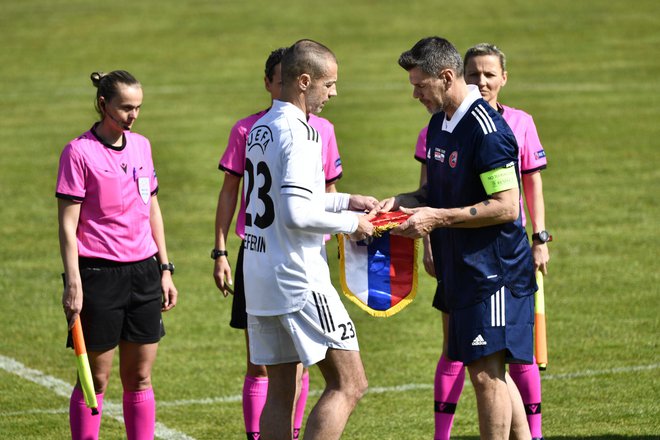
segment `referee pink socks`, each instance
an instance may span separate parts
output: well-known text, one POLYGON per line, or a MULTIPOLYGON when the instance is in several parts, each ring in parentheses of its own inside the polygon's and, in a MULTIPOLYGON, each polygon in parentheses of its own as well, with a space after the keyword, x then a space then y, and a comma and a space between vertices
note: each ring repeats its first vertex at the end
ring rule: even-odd
POLYGON ((534 357, 532 365, 518 364, 510 364, 509 369, 509 373, 520 392, 525 408, 532 438, 542 438, 541 390, 541 381, 539 369, 534 357))
POLYGON ((463 388, 465 380, 465 369, 462 362, 452 361, 442 355, 439 361, 436 369, 434 385, 434 390, 435 432, 434 440, 449 440, 454 417, 455 410, 463 388))
POLYGON ((123 407, 124 419, 127 436, 127 440, 153 440, 155 431, 155 401, 153 389, 151 388, 145 390, 130 392, 124 390, 123 399, 123 407))
MULTIPOLYGON (((134 392, 123 392, 123 410, 127 436, 127 440, 153 440, 155 431, 155 401, 153 388, 134 392)), ((69 416, 72 440, 98 440, 103 406, 103 394, 97 394, 98 414, 93 416, 90 409, 86 407, 83 392, 75 386, 70 399, 69 416)))
POLYGON ((90 409, 86 407, 83 393, 81 389, 74 387, 70 400, 69 418, 72 440, 97 440, 99 437, 99 432, 101 420, 103 404, 103 394, 97 394, 98 411, 98 415, 92 415, 90 409))

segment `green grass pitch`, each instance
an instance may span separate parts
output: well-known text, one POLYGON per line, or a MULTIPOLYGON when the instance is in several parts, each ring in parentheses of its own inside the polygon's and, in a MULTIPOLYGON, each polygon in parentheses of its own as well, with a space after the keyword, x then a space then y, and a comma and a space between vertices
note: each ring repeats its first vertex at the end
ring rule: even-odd
MULTIPOLYGON (((417 186, 420 165, 413 159, 414 141, 429 115, 413 98, 406 74, 396 63, 399 54, 425 35, 444 35, 462 51, 481 41, 495 42, 508 56, 509 80, 500 101, 533 114, 550 163, 543 174, 548 226, 552 233, 550 273, 545 280, 550 362, 543 376, 544 431, 547 439, 657 439, 660 435, 659 273, 658 186, 660 179, 660 100, 659 87, 660 5, 654 0, 464 1, 460 2, 344 0, 321 2, 162 0, 96 2, 85 0, 2 0, 0 7, 0 299, 0 436, 4 439, 60 439, 68 437, 67 393, 75 377, 74 353, 64 348, 66 328, 60 305, 61 285, 54 188, 59 154, 66 142, 90 127, 95 118, 90 72, 126 68, 142 81, 146 99, 135 130, 151 138, 161 189, 159 198, 166 225, 169 255, 176 264, 180 304, 164 318, 168 334, 162 343, 153 377, 163 438, 243 439, 240 396, 245 362, 243 335, 228 327, 230 300, 222 298, 213 283, 211 259, 215 206, 222 177, 216 166, 234 121, 269 105, 262 81, 264 59, 271 50, 304 37, 319 40, 335 50, 339 61, 338 95, 322 113, 335 124, 345 172, 338 190, 384 197, 417 186)), ((441 342, 440 316, 430 307, 434 281, 422 274, 418 298, 394 318, 374 319, 346 300, 358 328, 363 357, 371 388, 349 421, 343 438, 363 440, 433 438, 432 381, 441 342)), ((478 435, 473 389, 465 386, 453 431, 456 438, 475 439, 478 435)), ((102 424, 102 438, 123 438, 119 409, 110 405, 102 424)), ((106 398, 111 403, 121 403, 121 389, 116 368, 106 398)), ((322 385, 321 373, 312 368, 310 409, 322 385)), ((332 272, 336 275, 335 244, 329 247, 332 272)), ((229 249, 234 262, 238 240, 232 236, 229 249)))

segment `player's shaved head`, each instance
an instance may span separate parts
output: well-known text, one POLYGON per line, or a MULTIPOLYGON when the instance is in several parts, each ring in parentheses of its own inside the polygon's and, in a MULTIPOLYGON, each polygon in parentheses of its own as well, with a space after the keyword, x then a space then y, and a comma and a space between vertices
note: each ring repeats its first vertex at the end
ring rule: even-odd
POLYGON ((312 80, 322 77, 326 72, 329 59, 336 64, 336 58, 333 52, 328 48, 322 44, 312 40, 306 39, 298 41, 288 48, 282 58, 282 79, 283 85, 289 84, 296 81, 299 76, 303 74, 309 74, 312 80))

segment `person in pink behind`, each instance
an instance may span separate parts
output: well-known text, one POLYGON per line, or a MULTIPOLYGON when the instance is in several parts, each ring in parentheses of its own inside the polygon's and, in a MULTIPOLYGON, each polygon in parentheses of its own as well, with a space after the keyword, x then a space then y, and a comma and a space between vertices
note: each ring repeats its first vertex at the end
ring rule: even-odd
MULTIPOLYGON (((547 167, 546 155, 542 146, 532 117, 524 111, 503 105, 497 101, 500 90, 507 82, 506 59, 504 53, 494 45, 482 43, 469 48, 464 58, 465 76, 467 84, 477 85, 483 98, 502 115, 513 131, 519 147, 519 159, 525 203, 529 212, 533 230, 532 247, 535 269, 547 274, 549 255, 547 243, 552 238, 545 229, 545 209, 542 185, 541 171, 547 167)), ((453 422, 454 414, 465 380, 465 371, 461 362, 453 361, 446 357, 447 312, 443 310, 443 351, 436 370, 435 385, 435 440, 449 440, 453 422)), ((524 403, 531 435, 534 440, 542 439, 541 392, 541 380, 538 366, 535 361, 532 365, 518 364, 510 364, 509 373, 519 390, 524 403)), ((415 159, 421 162, 420 187, 426 183, 426 138, 428 127, 424 127, 419 133, 415 153, 415 159)), ((424 267, 431 276, 435 276, 434 268, 428 240, 424 240, 424 267)), ((521 211, 523 226, 526 222, 521 195, 521 211)), ((434 301, 434 306, 438 308, 440 302, 434 301)))
MULTIPOLYGON (((247 327, 247 318, 243 279, 243 245, 239 250, 233 279, 226 246, 229 234, 229 230, 236 208, 239 191, 245 168, 245 159, 247 138, 254 123, 264 115, 268 109, 264 110, 240 120, 231 128, 228 144, 219 163, 219 169, 225 173, 217 204, 215 230, 215 246, 211 253, 214 262, 214 277, 217 288, 226 296, 231 293, 233 296, 230 326, 245 331, 247 355, 247 366, 243 390, 243 411, 247 438, 251 440, 259 438, 259 421, 266 399, 268 387, 268 378, 265 366, 252 364, 250 360, 247 327)), ((342 177, 342 167, 337 145, 333 123, 311 113, 307 122, 320 133, 322 144, 322 160, 326 181, 326 192, 336 192, 335 183, 342 177)), ((266 60, 264 82, 272 100, 279 98, 281 89, 281 60, 286 48, 280 48, 273 51, 266 60)), ((294 423, 294 439, 298 438, 302 424, 309 386, 309 375, 306 369, 302 375, 301 392, 296 405, 294 423)), ((236 221, 235 232, 240 239, 244 240, 245 220, 245 201, 241 190, 241 202, 236 221)))
MULTIPOLYGON (((155 429, 155 400, 151 380, 151 370, 156 358, 158 343, 165 334, 161 314, 176 306, 178 293, 172 280, 174 265, 168 260, 163 222, 157 198, 158 187, 149 140, 130 130, 139 114, 143 98, 142 86, 129 72, 118 70, 106 74, 95 72, 90 76, 97 90, 96 108, 101 118, 90 130, 68 143, 61 154, 56 189, 58 201, 59 239, 64 271, 63 307, 70 329, 80 316, 98 403, 99 415, 92 415, 86 406, 79 382, 75 385, 70 401, 70 422, 72 439, 98 439, 104 396, 111 371, 115 349, 119 346, 120 360, 120 373, 123 389, 123 412, 128 440, 153 440, 155 429)), ((67 345, 72 346, 70 334, 67 345)))

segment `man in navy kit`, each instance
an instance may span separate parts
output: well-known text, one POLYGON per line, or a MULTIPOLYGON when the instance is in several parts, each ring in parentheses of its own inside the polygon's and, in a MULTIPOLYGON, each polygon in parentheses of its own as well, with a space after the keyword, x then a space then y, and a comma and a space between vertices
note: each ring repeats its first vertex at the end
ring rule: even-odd
MULTIPOLYGON (((428 184, 413 193, 402 194, 381 202, 381 210, 400 209, 413 215, 391 233, 416 238, 431 234, 432 249, 440 296, 450 313, 448 353, 450 358, 466 364, 476 393, 481 437, 487 439, 508 439, 513 420, 526 417, 519 393, 506 374, 505 362, 531 363, 533 351, 533 294, 536 289, 532 256, 519 213, 518 149, 514 135, 502 117, 482 99, 477 88, 464 83, 462 57, 450 42, 436 36, 421 40, 399 57, 399 64, 408 72, 414 95, 433 115, 430 121, 426 149, 428 184)), ((511 433, 514 438, 529 439, 529 430, 515 428, 511 433)))

